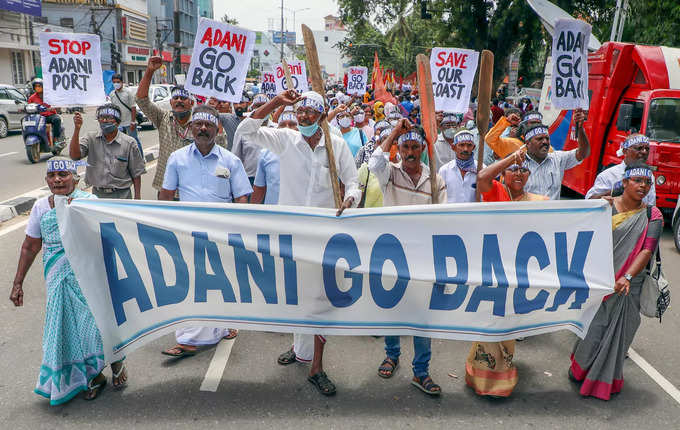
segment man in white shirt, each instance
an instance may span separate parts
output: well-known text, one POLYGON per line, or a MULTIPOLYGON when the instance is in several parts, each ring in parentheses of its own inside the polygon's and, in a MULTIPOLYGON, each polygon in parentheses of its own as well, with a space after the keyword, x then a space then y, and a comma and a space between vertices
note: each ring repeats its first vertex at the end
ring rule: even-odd
MULTIPOLYGON (((611 196, 613 191, 619 186, 622 186, 622 181, 625 171, 627 165, 635 161, 639 161, 646 162, 650 151, 649 139, 644 135, 636 133, 629 136, 622 142, 621 147, 617 155, 624 156, 624 160, 619 164, 611 167, 598 174, 593 185, 587 193, 585 199, 593 199, 611 196)), ((656 204, 655 184, 652 182, 651 188, 643 200, 646 205, 651 206, 656 204)))
MULTIPOLYGON (((311 90, 300 95, 293 89, 281 93, 256 110, 247 118, 242 121, 237 131, 244 138, 278 155, 280 160, 280 182, 279 205, 301 206, 334 208, 334 197, 330 179, 325 137, 319 125, 325 114, 324 101, 322 96, 311 90), (297 110, 298 131, 285 128, 276 129, 260 126, 270 113, 283 106, 294 105, 298 103, 297 110)), ((337 389, 323 370, 322 362, 325 340, 324 336, 295 334, 293 348, 279 356, 278 363, 284 365, 299 361, 312 363, 308 380, 324 395, 334 395, 337 389)), ((358 174, 351 152, 343 139, 330 133, 339 180, 345 185, 345 200, 338 213, 349 207, 356 207, 362 194, 358 188, 358 174)))
POLYGON ((434 145, 434 153, 437 167, 440 167, 446 164, 455 158, 455 151, 452 146, 456 132, 457 132, 460 122, 458 116, 452 113, 443 113, 442 119, 439 125, 439 134, 437 140, 434 145))
POLYGON ((439 168, 439 174, 446 184, 447 203, 453 203, 474 202, 476 199, 476 174, 478 170, 474 156, 476 144, 474 134, 467 130, 462 130, 455 134, 453 141, 452 148, 455 153, 455 158, 439 168))

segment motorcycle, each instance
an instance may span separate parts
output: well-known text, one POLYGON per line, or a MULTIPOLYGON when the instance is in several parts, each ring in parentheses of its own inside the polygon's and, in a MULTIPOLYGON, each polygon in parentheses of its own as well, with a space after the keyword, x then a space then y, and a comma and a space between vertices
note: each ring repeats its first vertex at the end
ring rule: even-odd
POLYGON ((39 114, 47 110, 42 106, 34 103, 26 104, 24 109, 26 116, 21 120, 22 132, 22 136, 25 144, 27 157, 31 163, 37 163, 40 159, 41 152, 50 152, 54 155, 59 155, 65 146, 65 140, 62 129, 61 138, 55 142, 53 141, 52 134, 44 116, 39 114))

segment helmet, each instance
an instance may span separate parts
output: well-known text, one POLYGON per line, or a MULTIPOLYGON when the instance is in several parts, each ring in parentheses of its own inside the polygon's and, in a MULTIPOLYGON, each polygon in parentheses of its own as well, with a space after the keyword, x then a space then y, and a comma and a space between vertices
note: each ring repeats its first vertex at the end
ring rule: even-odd
POLYGON ((43 83, 43 79, 39 78, 36 78, 31 81, 31 86, 34 90, 36 84, 41 84, 39 85, 44 86, 43 83))

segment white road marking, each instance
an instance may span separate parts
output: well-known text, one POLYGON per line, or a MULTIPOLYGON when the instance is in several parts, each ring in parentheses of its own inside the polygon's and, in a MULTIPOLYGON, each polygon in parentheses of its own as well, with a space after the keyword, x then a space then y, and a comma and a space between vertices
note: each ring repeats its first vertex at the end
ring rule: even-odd
POLYGON ((228 340, 222 340, 217 346, 210 364, 203 381, 200 387, 200 391, 205 391, 216 392, 227 364, 235 339, 236 338, 228 340))
POLYGON ((26 219, 22 221, 7 227, 0 229, 0 237, 13 232, 25 226, 28 222, 28 218, 26 218, 26 219))
POLYGON ((6 153, 0 154, 0 158, 11 155, 16 154, 18 153, 16 152, 8 152, 10 153, 6 153))
POLYGON ((630 358, 668 394, 677 402, 680 404, 680 390, 679 390, 653 367, 633 349, 629 347, 628 353, 630 358))

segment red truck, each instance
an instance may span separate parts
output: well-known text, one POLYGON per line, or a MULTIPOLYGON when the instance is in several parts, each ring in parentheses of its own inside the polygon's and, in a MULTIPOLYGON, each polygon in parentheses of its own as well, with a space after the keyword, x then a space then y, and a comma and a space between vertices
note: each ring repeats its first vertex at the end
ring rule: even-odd
MULTIPOLYGON (((656 185, 657 205, 667 217, 671 217, 680 193, 680 49, 656 46, 648 46, 617 42, 606 42, 599 49, 588 55, 590 107, 585 129, 591 144, 591 155, 580 165, 565 173, 563 185, 583 195, 590 189, 598 173, 622 160, 616 153, 625 137, 633 131, 639 132, 649 137, 651 143, 648 163, 654 171, 656 185)), ((546 65, 546 71, 539 109, 544 114, 544 123, 548 125, 551 135, 551 142, 556 149, 571 149, 577 146, 575 127, 572 121, 572 112, 555 109, 551 104, 551 79, 552 65, 549 59, 546 65)))

